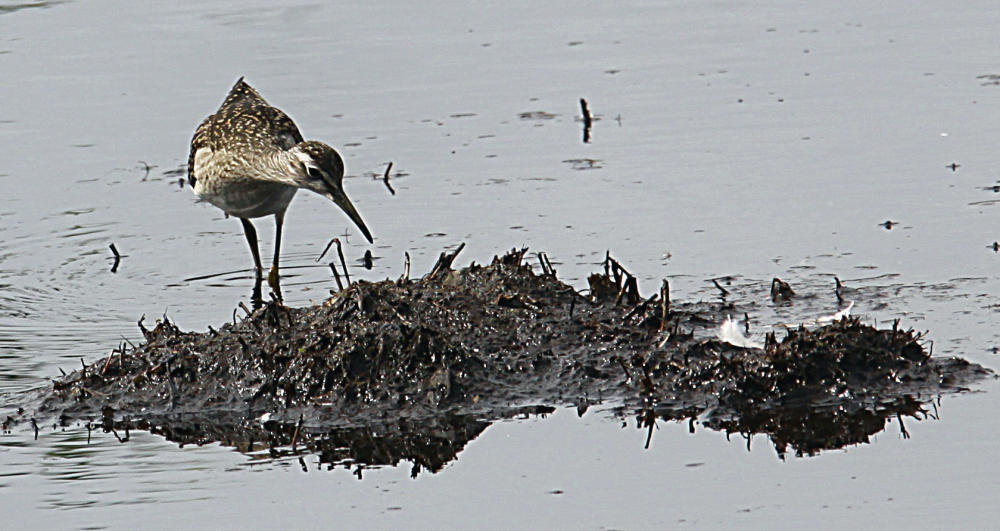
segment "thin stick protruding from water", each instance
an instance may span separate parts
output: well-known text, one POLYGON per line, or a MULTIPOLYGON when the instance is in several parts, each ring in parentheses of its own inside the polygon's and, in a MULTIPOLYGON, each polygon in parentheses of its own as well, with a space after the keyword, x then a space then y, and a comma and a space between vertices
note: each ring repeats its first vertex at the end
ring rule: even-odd
POLYGON ((395 195, 395 192, 391 185, 389 181, 390 171, 394 163, 390 161, 384 173, 383 180, 385 185, 392 195, 395 195))
POLYGON ((729 295, 730 292, 720 285, 720 284, 717 279, 712 279, 712 281, 715 287, 720 291, 721 297, 725 298, 725 297, 729 295))
POLYGON ((545 275, 555 277, 556 272, 552 266, 546 252, 539 252, 535 254, 537 254, 542 270, 542 274, 545 275))
POLYGON ((325 255, 329 250, 333 244, 337 239, 336 237, 330 240, 325 247, 320 256, 316 259, 316 263, 319 263, 325 255))
POLYGON ((333 273, 338 286, 338 290, 341 291, 343 290, 343 285, 338 272, 336 266, 334 262, 329 262, 329 266, 333 273))
POLYGON ((109 247, 114 256, 114 262, 111 269, 111 273, 116 273, 122 257, 116 247, 114 243, 110 243, 109 247))
POLYGON ((349 275, 348 269, 342 248, 339 238, 334 238, 334 243, 336 243, 337 250, 339 257, 343 270, 346 282, 349 288, 351 284, 351 281, 349 275))

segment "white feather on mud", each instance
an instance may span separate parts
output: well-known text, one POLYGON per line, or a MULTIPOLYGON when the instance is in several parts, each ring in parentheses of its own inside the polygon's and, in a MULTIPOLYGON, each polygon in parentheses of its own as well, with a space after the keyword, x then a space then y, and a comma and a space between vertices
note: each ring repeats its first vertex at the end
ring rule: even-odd
POLYGON ((733 320, 731 316, 727 316, 721 325, 716 335, 720 341, 742 348, 763 348, 764 344, 750 337, 745 335, 740 329, 739 325, 733 320))
MULTIPOLYGON (((762 335, 763 334, 745 335, 737 322, 733 320, 731 316, 727 316, 717 331, 717 338, 721 341, 740 348, 763 348, 764 344, 753 337, 762 335)), ((849 315, 854 305, 854 301, 849 301, 846 307, 832 314, 818 317, 812 320, 803 322, 778 325, 783 328, 788 328, 802 326, 819 326, 831 323, 840 320, 849 315)), ((771 325, 770 329, 773 330, 775 327, 771 325)))

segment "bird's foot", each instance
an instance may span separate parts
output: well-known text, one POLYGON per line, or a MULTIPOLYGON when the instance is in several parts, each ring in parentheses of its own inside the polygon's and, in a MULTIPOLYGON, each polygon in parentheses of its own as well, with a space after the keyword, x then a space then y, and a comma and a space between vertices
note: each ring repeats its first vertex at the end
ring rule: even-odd
POLYGON ((274 298, 276 302, 281 302, 282 298, 280 287, 280 278, 277 266, 272 267, 268 275, 268 284, 272 291, 274 298))

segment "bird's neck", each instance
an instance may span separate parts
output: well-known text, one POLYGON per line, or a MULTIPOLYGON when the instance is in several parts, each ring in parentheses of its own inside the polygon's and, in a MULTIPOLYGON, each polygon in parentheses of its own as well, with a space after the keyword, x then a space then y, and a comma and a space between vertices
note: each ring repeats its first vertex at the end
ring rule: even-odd
POLYGON ((292 186, 299 186, 300 182, 305 175, 305 170, 301 161, 294 150, 277 151, 264 158, 257 167, 265 179, 280 182, 292 186))

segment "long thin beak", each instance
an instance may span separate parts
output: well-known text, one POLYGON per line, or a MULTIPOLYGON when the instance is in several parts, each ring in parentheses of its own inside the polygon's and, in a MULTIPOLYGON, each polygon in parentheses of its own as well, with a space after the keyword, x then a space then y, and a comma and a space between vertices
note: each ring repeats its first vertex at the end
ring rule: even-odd
POLYGON ((358 227, 369 243, 373 243, 373 239, 368 229, 360 215, 342 189, 338 187, 331 187, 332 190, 322 194, 330 199, 339 206, 358 227))

